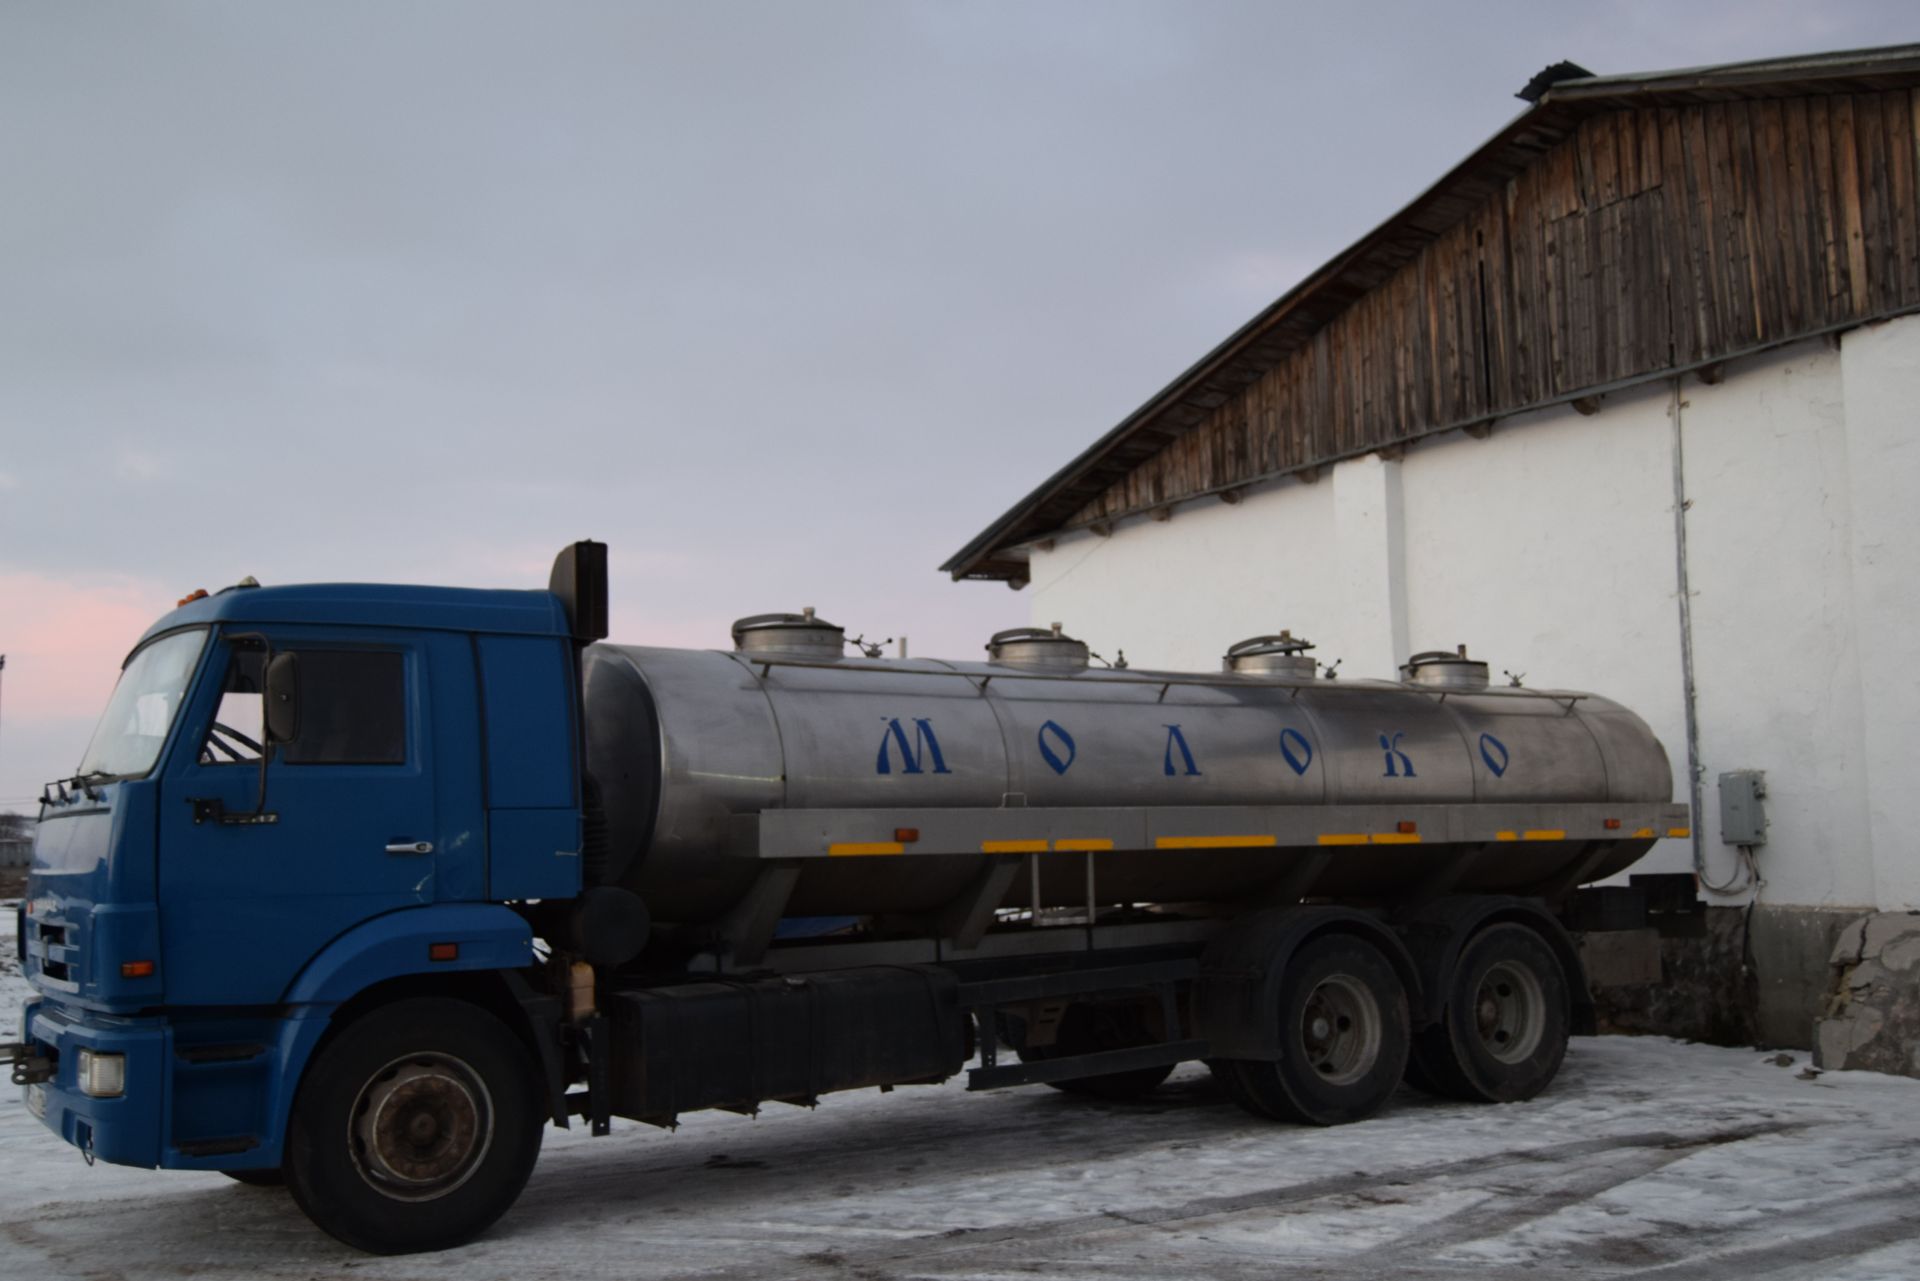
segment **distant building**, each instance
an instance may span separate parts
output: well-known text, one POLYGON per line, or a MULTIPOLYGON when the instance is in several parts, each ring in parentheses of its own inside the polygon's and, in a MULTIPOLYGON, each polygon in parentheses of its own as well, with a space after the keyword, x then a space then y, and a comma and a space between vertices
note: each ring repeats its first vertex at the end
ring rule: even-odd
POLYGON ((1833 987, 1836 936, 1866 912, 1920 909, 1920 849, 1904 811, 1920 730, 1920 45, 1650 75, 1586 76, 1563 65, 1512 123, 1396 214, 1248 323, 988 527, 943 568, 1028 588, 1037 623, 1062 620, 1099 651, 1122 649, 1137 667, 1214 668, 1229 643, 1284 626, 1351 677, 1390 677, 1413 651, 1467 645, 1530 685, 1593 688, 1643 714, 1669 748, 1678 796, 1696 808, 1691 841, 1663 841, 1637 870, 1690 871, 1736 906, 1755 894, 1744 851, 1724 841, 1719 776, 1733 770, 1765 770, 1765 842, 1752 849, 1758 904, 1751 918, 1756 1037, 1806 1047, 1833 987))

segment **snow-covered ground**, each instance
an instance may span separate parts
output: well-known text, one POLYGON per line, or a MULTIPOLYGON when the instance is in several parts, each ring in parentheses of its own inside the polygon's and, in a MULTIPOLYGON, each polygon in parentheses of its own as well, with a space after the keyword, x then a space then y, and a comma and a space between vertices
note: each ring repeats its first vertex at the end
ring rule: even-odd
MULTIPOLYGON (((1257 1122, 1226 1102, 1202 1068, 1183 1069, 1154 1099, 1131 1107, 1088 1103, 1042 1088, 968 1095, 959 1084, 830 1097, 815 1113, 774 1107, 757 1119, 698 1114, 673 1133, 621 1124, 609 1139, 555 1133, 519 1205, 482 1242, 440 1255, 381 1260, 353 1253, 310 1228, 282 1192, 246 1188, 216 1176, 90 1167, 31 1119, 16 1097, 0 1096, 0 1146, 7 1178, 0 1200, 0 1277, 446 1278, 450 1281, 679 1277, 879 1281, 894 1278, 1481 1278, 1611 1277, 1920 1279, 1920 1081, 1853 1073, 1806 1076, 1803 1054, 1779 1064, 1773 1055, 1647 1039, 1578 1039, 1560 1079, 1544 1099, 1499 1108, 1440 1104, 1407 1091, 1377 1120, 1322 1131, 1257 1122)), ((12 971, 10 938, 0 973, 0 1040, 13 1036, 24 985, 12 971)))

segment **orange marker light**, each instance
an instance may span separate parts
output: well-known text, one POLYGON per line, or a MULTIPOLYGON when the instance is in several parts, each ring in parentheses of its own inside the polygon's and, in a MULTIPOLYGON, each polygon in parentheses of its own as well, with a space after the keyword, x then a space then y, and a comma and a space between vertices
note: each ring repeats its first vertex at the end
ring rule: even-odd
POLYGON ((151 977, 155 971, 155 963, 151 960, 137 960, 122 963, 120 967, 121 976, 128 979, 151 977))
POLYGON ((459 955, 459 947, 458 943, 444 942, 429 944, 429 960, 437 962, 441 962, 457 960, 459 955))
POLYGON ((1402 834, 1413 834, 1417 832, 1417 823, 1413 821, 1401 821, 1397 823, 1397 831, 1402 834))
POLYGON ((209 594, 206 589, 196 589, 196 590, 181 598, 177 602, 177 606, 184 606, 198 600, 206 598, 209 594))
POLYGON ((1603 825, 1606 830, 1616 830, 1620 829, 1622 825, 1622 821, 1617 818, 1606 818, 1603 825))
POLYGON ((918 828, 904 827, 894 829, 893 839, 897 842, 904 843, 915 842, 920 839, 920 833, 918 828))

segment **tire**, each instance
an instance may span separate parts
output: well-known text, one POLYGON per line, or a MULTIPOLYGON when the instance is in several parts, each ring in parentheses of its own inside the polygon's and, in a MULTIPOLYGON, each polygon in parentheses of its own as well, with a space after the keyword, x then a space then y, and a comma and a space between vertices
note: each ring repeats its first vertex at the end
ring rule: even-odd
MULTIPOLYGON (((1157 1040, 1136 1008, 1078 1004, 1070 1007, 1063 1015, 1053 1045, 1018 1050, 1023 1063, 1049 1059, 1153 1044, 1157 1040)), ((1172 1064, 1045 1083, 1064 1093, 1116 1102, 1140 1098, 1158 1088, 1173 1072, 1172 1064)))
POLYGON ((1279 1035, 1280 1057, 1274 1062, 1243 1059, 1230 1064, 1238 1090, 1228 1087, 1236 1102, 1258 1116, 1324 1126, 1358 1121, 1378 1113, 1400 1084, 1409 1054, 1409 1011, 1404 987, 1392 964, 1373 945, 1353 936, 1333 934, 1309 940, 1288 961, 1280 981, 1279 1035))
POLYGON ((1240 1072, 1240 1062, 1233 1060, 1208 1060, 1207 1065, 1229 1100, 1244 1111, 1263 1118, 1267 1115, 1248 1093, 1240 1072))
POLYGON ((1419 1068, 1408 1077, 1430 1094, 1473 1102, 1517 1102, 1535 1097, 1554 1079, 1565 1057, 1570 1025, 1570 992, 1565 970, 1549 945, 1530 927, 1512 923, 1492 925, 1474 936, 1462 951, 1448 982, 1446 1007, 1439 1021, 1415 1037, 1413 1052, 1419 1068))
POLYGON ((339 1240, 371 1253, 392 1254, 443 1249, 468 1241, 494 1223, 515 1200, 538 1158, 544 1117, 537 1094, 538 1068, 524 1046, 503 1023, 480 1008, 452 999, 411 999, 377 1009, 347 1026, 308 1066, 291 1113, 286 1168, 293 1199, 316 1225, 339 1240))
POLYGON ((249 1187, 270 1188, 277 1188, 285 1185, 285 1174, 280 1168, 260 1168, 254 1169, 220 1171, 224 1176, 249 1187))

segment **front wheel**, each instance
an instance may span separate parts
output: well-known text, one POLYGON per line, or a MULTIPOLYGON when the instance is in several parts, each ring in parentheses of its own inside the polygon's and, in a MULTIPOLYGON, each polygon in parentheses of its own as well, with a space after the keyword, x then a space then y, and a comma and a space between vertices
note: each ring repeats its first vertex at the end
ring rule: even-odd
POLYGON ((1410 1021, 1404 986, 1391 963, 1377 948, 1359 938, 1335 934, 1310 940, 1287 961, 1281 982, 1278 1060, 1238 1060, 1225 1064, 1229 1094, 1245 1109, 1270 1118, 1319 1125, 1341 1124, 1370 1117, 1384 1105, 1402 1079, 1409 1051, 1410 1021))
POLYGON ((436 1250, 464 1243, 494 1223, 516 1199, 537 1158, 543 1131, 535 1065, 524 1047, 498 1019, 473 1005, 447 999, 413 999, 376 1010, 348 1026, 310 1064, 295 1102, 288 1133, 287 1183, 299 1207, 324 1231, 350 1245, 381 1255, 436 1250))

